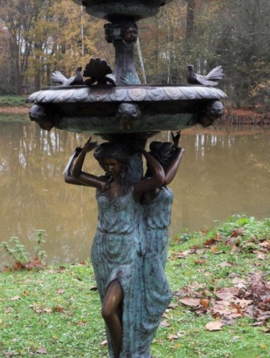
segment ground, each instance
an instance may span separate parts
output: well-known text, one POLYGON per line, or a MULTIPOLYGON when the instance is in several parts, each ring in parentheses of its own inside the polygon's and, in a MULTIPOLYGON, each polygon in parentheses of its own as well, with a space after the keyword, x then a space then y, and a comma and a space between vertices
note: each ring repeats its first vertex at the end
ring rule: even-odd
MULTIPOLYGON (((210 231, 178 234, 170 240, 170 251, 166 270, 174 296, 173 301, 166 312, 152 347, 152 355, 158 358, 206 357, 221 358, 229 357, 238 358, 265 358, 270 356, 270 321, 270 265, 269 261, 270 241, 270 218, 259 222, 253 218, 235 216, 210 231)), ((11 271, 10 268, 0 274, 0 357, 35 357, 41 355, 52 358, 108 357, 104 327, 100 314, 100 302, 95 282, 91 263, 83 262, 72 265, 50 266, 28 270, 11 271)))

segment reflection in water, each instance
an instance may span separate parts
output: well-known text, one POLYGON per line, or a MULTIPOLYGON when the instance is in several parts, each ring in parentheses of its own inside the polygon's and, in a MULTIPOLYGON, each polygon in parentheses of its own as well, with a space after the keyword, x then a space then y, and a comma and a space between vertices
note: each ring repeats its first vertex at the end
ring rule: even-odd
MULTIPOLYGON (((45 248, 51 262, 84 260, 89 256, 91 240, 94 236, 97 223, 97 213, 94 189, 64 184, 62 173, 69 157, 77 145, 84 143, 86 136, 55 130, 48 133, 39 129, 37 125, 29 122, 28 124, 18 123, 1 123, 0 142, 0 164, 1 242, 5 241, 12 236, 19 236, 29 252, 33 246, 28 239, 33 237, 36 229, 44 229, 48 234, 45 248)), ((270 208, 270 188, 269 184, 270 174, 270 134, 264 131, 248 131, 244 133, 209 132, 201 129, 182 136, 182 145, 186 150, 178 175, 171 186, 175 194, 175 198, 171 234, 180 232, 183 227, 194 230, 213 225, 213 220, 223 220, 233 213, 244 213, 261 218, 269 216, 270 208)), ((86 159, 86 170, 98 176, 103 173, 91 154, 86 159)), ((156 136, 155 140, 168 141, 168 132, 156 136)))

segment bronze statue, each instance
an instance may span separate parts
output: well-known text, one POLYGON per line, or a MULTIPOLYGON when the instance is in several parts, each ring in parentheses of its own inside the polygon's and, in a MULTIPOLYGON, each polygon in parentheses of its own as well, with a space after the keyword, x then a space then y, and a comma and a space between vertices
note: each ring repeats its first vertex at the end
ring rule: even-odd
MULTIPOLYGON (((99 215, 99 221, 97 231, 92 248, 92 260, 98 287, 102 302, 102 315, 106 323, 109 346, 115 358, 119 357, 122 349, 125 353, 125 357, 135 357, 134 344, 136 331, 134 324, 135 317, 129 316, 138 306, 139 296, 135 294, 142 289, 139 272, 141 256, 138 218, 138 208, 142 195, 161 186, 164 181, 164 172, 161 165, 148 153, 144 150, 141 151, 153 173, 152 178, 134 183, 130 181, 129 162, 129 149, 123 145, 106 143, 99 145, 95 142, 91 142, 91 138, 83 148, 78 148, 74 157, 78 154, 77 160, 73 168, 73 159, 71 162, 65 173, 65 181, 72 184, 96 187, 99 215), (94 155, 106 173, 102 178, 83 172, 82 168, 86 154, 96 149, 94 155)), ((136 342, 140 343, 138 337, 136 342)))
POLYGON ((55 84, 60 84, 63 86, 69 86, 80 85, 84 84, 84 82, 82 74, 81 75, 82 67, 80 66, 78 67, 77 67, 75 75, 70 78, 69 79, 64 76, 60 71, 56 71, 52 73, 52 83, 55 84))
POLYGON ((136 182, 131 181, 132 156, 134 149, 123 144, 113 143, 105 143, 98 145, 89 139, 83 148, 78 147, 71 158, 65 171, 65 181, 71 184, 88 186, 96 188, 99 217, 98 226, 92 247, 91 256, 102 304, 102 315, 105 320, 110 353, 110 357, 119 358, 130 358, 141 357, 150 358, 150 345, 161 319, 162 315, 171 299, 171 292, 164 271, 167 252, 167 228, 170 222, 172 198, 171 191, 166 187, 173 179, 179 166, 183 152, 178 146, 180 132, 174 138, 175 144, 153 142, 150 147, 152 152, 148 153, 143 149, 138 149, 146 159, 148 170, 144 179, 136 182), (94 150, 95 158, 106 172, 104 176, 99 177, 83 172, 82 167, 87 153, 94 150), (156 289, 157 279, 159 283, 159 290, 156 289), (158 296, 157 301, 152 299, 158 296), (164 219, 164 209, 166 214, 164 219))
POLYGON ((191 84, 198 84, 206 86, 216 86, 220 83, 218 81, 223 79, 225 76, 222 66, 218 66, 213 69, 205 76, 200 75, 195 73, 194 70, 194 66, 192 65, 188 65, 189 72, 188 75, 188 83, 191 84))
MULTIPOLYGON (((171 215, 173 200, 174 197, 172 191, 166 186, 171 183, 175 176, 179 167, 185 149, 179 148, 180 131, 175 135, 172 134, 173 144, 168 142, 152 142, 150 145, 150 154, 162 165, 165 175, 165 179, 162 186, 146 193, 142 197, 143 220, 145 237, 145 252, 143 266, 143 272, 145 304, 143 307, 144 311, 143 328, 143 341, 146 349, 149 347, 155 335, 157 329, 161 321, 162 316, 171 300, 172 296, 170 288, 164 271, 167 258, 168 246, 168 228, 171 222, 171 215)), ((146 180, 152 177, 152 170, 148 167, 145 176, 146 180)))
POLYGON ((77 4, 85 6, 88 13, 111 22, 105 25, 105 37, 108 43, 112 43, 115 49, 115 65, 113 71, 104 59, 91 59, 82 76, 82 68, 78 66, 75 77, 68 79, 59 72, 54 72, 53 81, 62 85, 34 93, 27 100, 34 105, 30 113, 31 120, 35 121, 44 129, 49 130, 54 127, 79 132, 84 131, 96 134, 111 142, 98 145, 90 140, 82 147, 76 148, 65 170, 65 179, 67 183, 96 188, 99 216, 98 226, 93 245, 91 255, 102 305, 102 313, 106 326, 110 358, 151 358, 150 345, 163 313, 171 299, 171 291, 164 272, 167 253, 168 235, 167 229, 170 223, 173 194, 167 186, 173 179, 179 166, 184 151, 178 148, 180 133, 173 137, 173 143, 152 142, 148 154, 144 149, 134 150, 137 145, 144 146, 146 139, 163 130, 177 130, 186 128, 197 123, 207 126, 223 114, 223 107, 218 100, 226 98, 226 94, 218 89, 207 86, 215 86, 223 74, 220 66, 213 70, 205 78, 194 73, 193 66, 190 67, 189 84, 205 84, 206 86, 188 86, 164 84, 150 85, 142 85, 136 71, 133 53, 135 43, 138 37, 138 28, 136 21, 156 15, 162 7, 173 0, 74 0, 77 4), (104 176, 98 177, 81 171, 86 155, 91 150, 105 172, 104 176), (143 179, 141 154, 146 158, 148 167, 147 173, 143 179), (82 77, 89 77, 86 81, 82 77))

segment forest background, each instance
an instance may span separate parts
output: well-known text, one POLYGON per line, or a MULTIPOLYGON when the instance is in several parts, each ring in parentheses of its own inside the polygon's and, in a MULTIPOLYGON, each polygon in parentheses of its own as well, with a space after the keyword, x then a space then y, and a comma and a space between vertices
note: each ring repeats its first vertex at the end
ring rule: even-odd
MULTIPOLYGON (((270 0, 176 0, 161 10, 160 14, 155 17, 141 21, 139 28, 139 41, 136 47, 142 52, 143 62, 137 57, 137 68, 143 83, 186 83, 187 64, 194 64, 198 73, 205 74, 218 64, 223 66, 226 78, 220 87, 230 94, 230 108, 252 108, 261 113, 270 111, 270 0)), ((89 16, 82 7, 78 6, 71 0, 0 0, 0 95, 31 93, 51 84, 51 72, 59 70, 68 77, 72 75, 78 65, 85 66, 91 57, 105 58, 113 66, 113 47, 104 40, 103 21, 89 16)))

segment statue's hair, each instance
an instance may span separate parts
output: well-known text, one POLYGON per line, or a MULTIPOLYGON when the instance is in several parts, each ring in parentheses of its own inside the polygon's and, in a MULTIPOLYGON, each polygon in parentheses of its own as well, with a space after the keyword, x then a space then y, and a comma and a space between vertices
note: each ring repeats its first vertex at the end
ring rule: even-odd
MULTIPOLYGON (((165 170, 169 165, 175 153, 176 149, 175 147, 172 143, 168 142, 159 142, 155 141, 150 144, 150 152, 149 152, 161 165, 165 170)), ((148 170, 145 176, 151 176, 151 175, 148 170)))
MULTIPOLYGON (((126 193, 130 190, 131 186, 131 179, 129 167, 130 165, 130 151, 128 147, 123 144, 111 143, 103 143, 97 146, 95 150, 94 155, 95 159, 99 162, 100 166, 104 169, 104 165, 103 160, 106 158, 112 158, 117 160, 123 165, 123 169, 120 176, 120 180, 122 187, 124 193, 126 193)), ((109 177, 105 190, 109 189, 112 181, 112 177, 109 177)))

